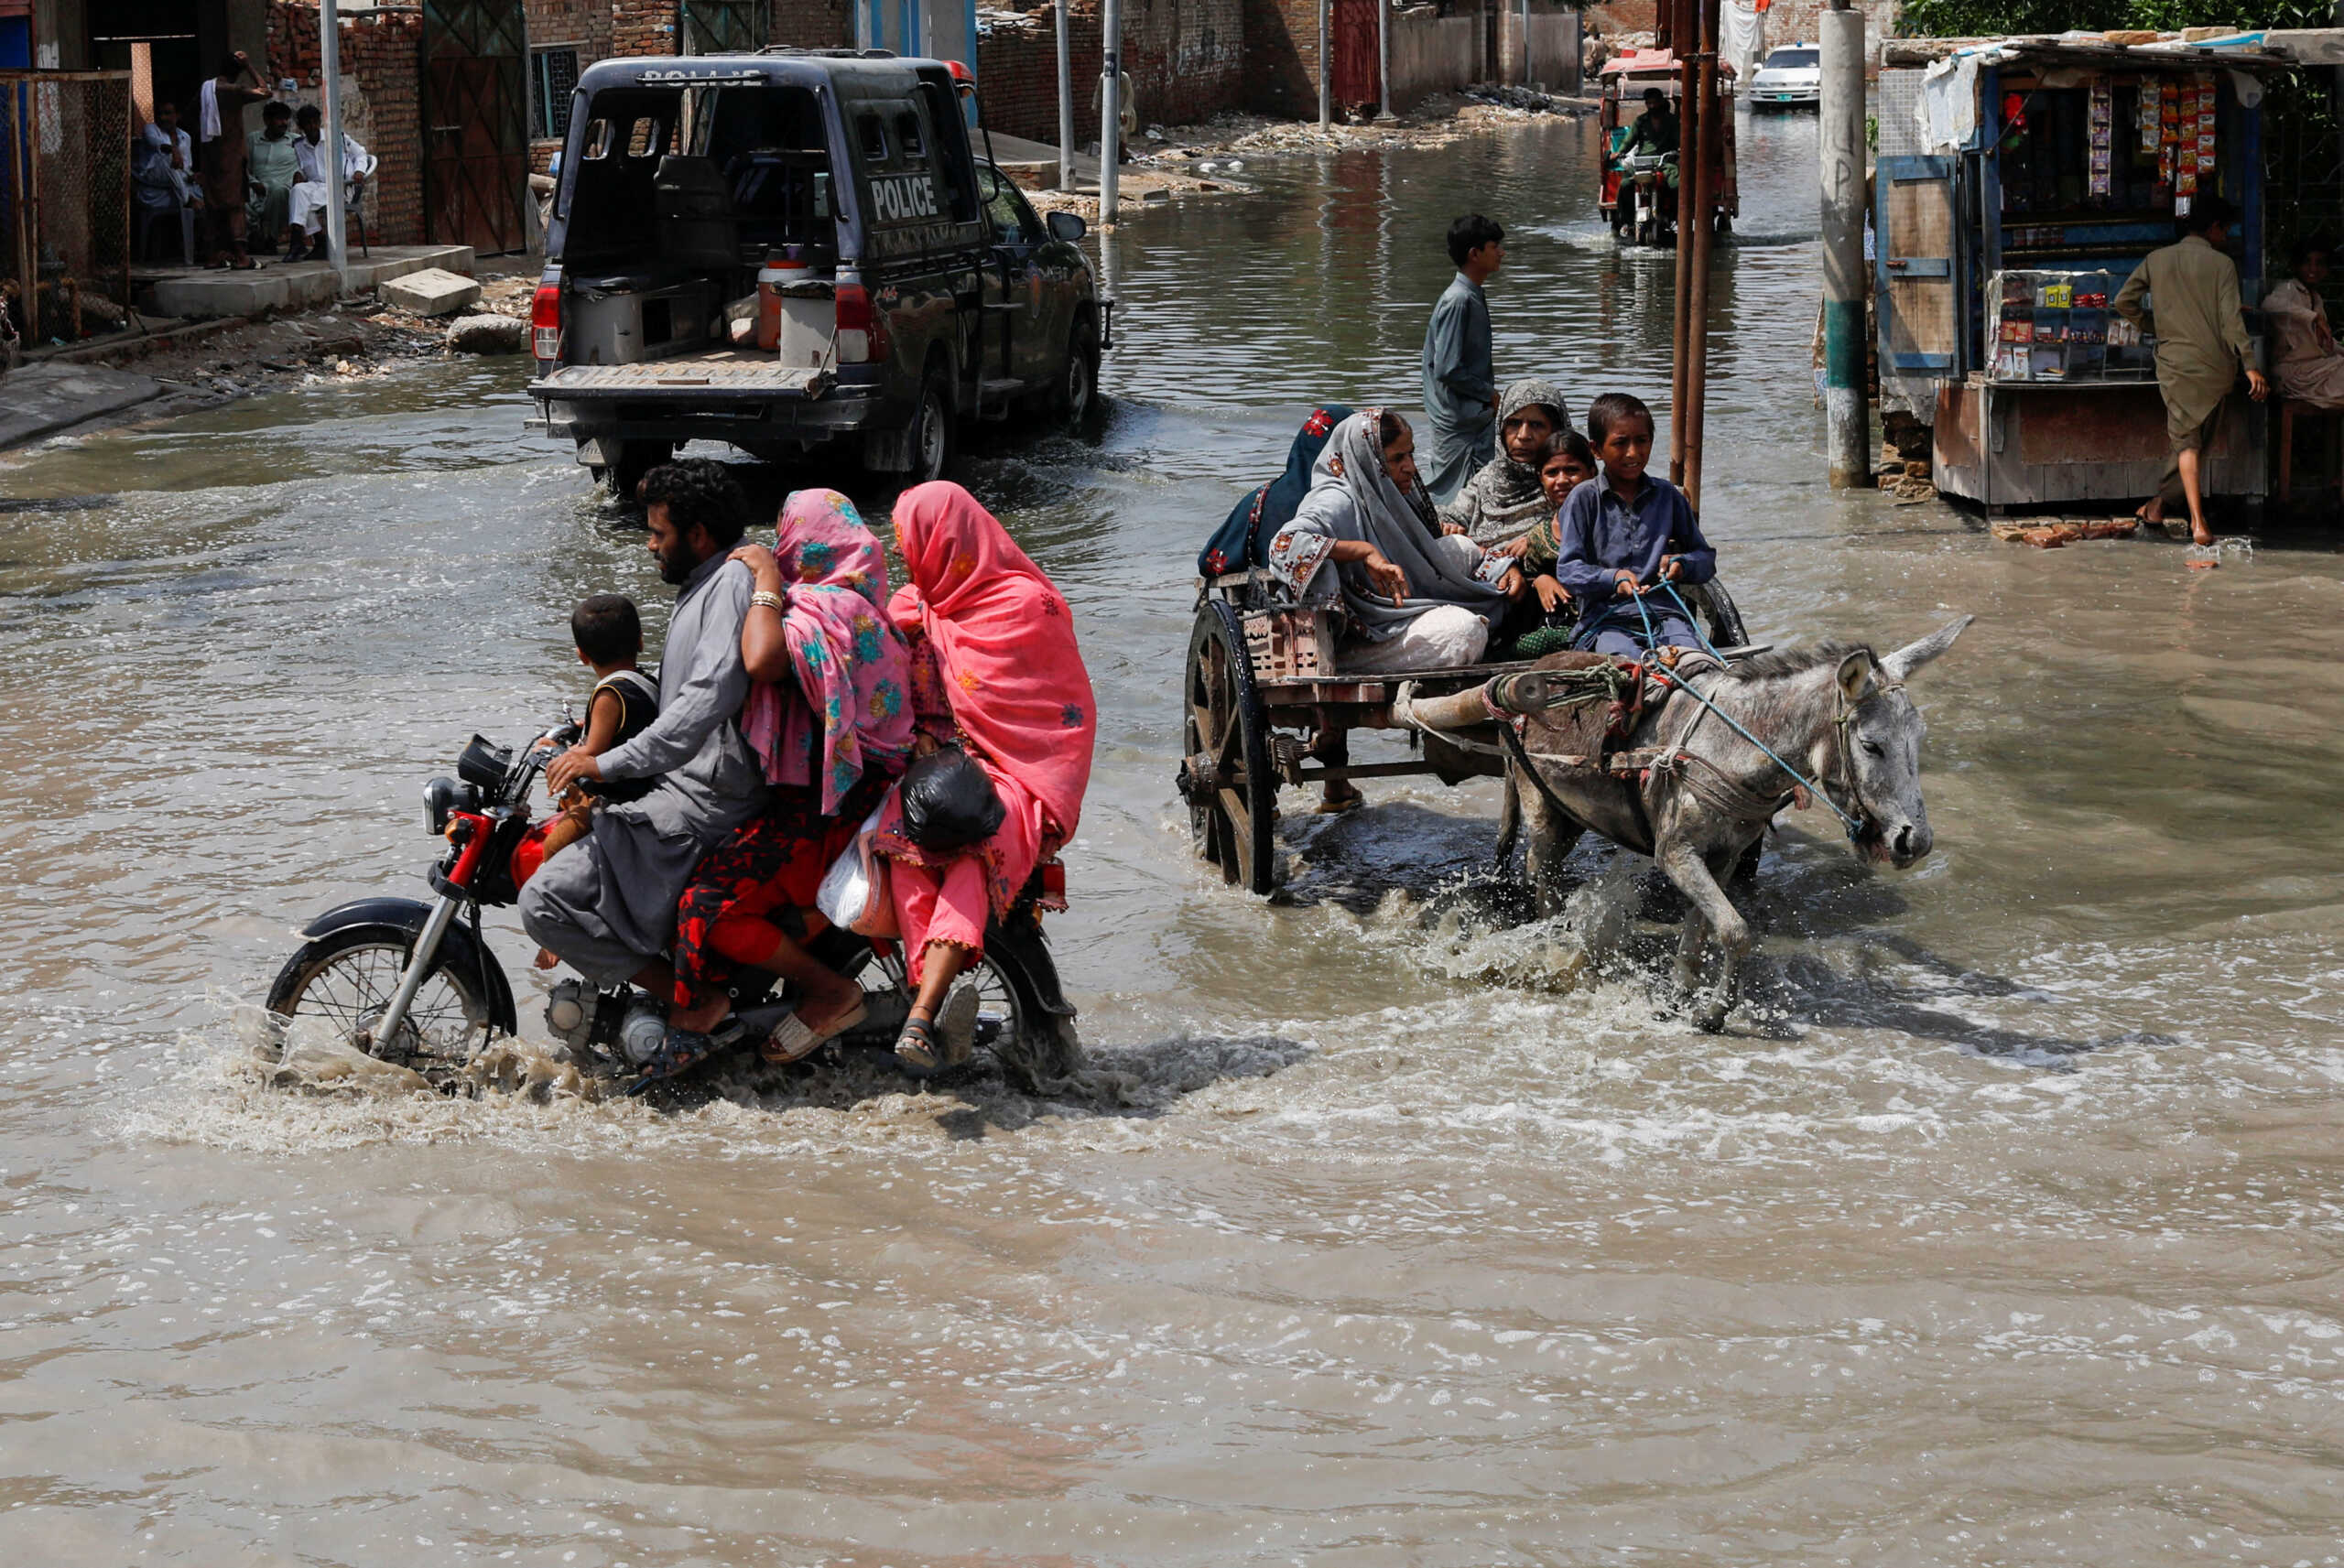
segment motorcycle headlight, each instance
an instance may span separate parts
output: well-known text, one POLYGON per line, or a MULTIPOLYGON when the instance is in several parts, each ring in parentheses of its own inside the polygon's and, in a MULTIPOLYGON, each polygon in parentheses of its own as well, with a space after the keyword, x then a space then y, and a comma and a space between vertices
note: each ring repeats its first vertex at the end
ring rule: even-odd
POLYGON ((437 777, 429 782, 424 789, 424 806, 428 832, 436 838, 444 834, 452 813, 459 809, 475 809, 478 793, 471 786, 445 777, 437 777))

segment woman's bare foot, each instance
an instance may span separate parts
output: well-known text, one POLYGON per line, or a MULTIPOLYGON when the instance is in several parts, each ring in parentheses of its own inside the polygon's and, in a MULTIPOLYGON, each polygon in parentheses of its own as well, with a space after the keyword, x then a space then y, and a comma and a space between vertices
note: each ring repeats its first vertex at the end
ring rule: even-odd
POLYGON ((2195 545, 2201 546, 2212 546, 2215 543, 2215 537, 2202 520, 2192 519, 2192 540, 2195 545))

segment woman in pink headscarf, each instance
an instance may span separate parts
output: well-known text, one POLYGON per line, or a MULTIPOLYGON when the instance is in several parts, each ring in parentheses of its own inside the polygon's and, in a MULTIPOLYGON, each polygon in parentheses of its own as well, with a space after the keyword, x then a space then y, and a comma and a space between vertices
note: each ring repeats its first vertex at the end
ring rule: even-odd
POLYGON ((953 979, 982 957, 986 920, 1008 915, 1039 865, 1051 860, 1075 832, 1091 770, 1097 722, 1093 697, 1067 601, 989 513, 958 484, 939 481, 909 489, 895 503, 894 520, 909 581, 890 601, 890 613, 911 650, 910 686, 919 753, 956 743, 982 766, 1006 812, 992 838, 945 856, 924 851, 905 836, 899 803, 891 803, 874 846, 887 862, 889 892, 916 998, 895 1053, 905 1068, 921 1076, 967 1058, 974 1012, 939 1015, 953 979))
POLYGON ((733 554, 752 568, 757 589, 742 630, 743 663, 754 684, 741 718, 743 733, 764 764, 771 804, 702 859, 679 902, 673 955, 677 988, 667 1042, 652 1076, 667 1076, 727 1043, 713 1033, 731 1009, 725 985, 737 965, 779 974, 798 985, 802 1000, 763 1045, 767 1062, 796 1061, 865 1016, 862 988, 808 954, 801 942, 822 927, 813 906, 820 878, 904 769, 914 740, 906 649, 888 619, 886 567, 882 548, 845 497, 827 490, 792 492, 781 511, 773 550, 746 545, 733 554))

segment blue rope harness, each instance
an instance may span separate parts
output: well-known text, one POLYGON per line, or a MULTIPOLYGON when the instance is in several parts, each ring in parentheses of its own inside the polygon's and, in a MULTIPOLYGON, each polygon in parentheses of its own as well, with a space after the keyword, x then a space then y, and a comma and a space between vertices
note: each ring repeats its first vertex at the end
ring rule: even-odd
MULTIPOLYGON (((1793 780, 1841 820, 1851 841, 1863 832, 1863 825, 1837 806, 1824 788, 1796 769, 1685 679, 1672 679, 1673 686, 1687 694, 1782 769, 1793 780)), ((1725 660, 1700 633, 1696 617, 1671 583, 1664 579, 1659 585, 1677 605, 1702 649, 1723 666, 1725 660)), ((1646 649, 1655 648, 1657 634, 1642 594, 1633 596, 1643 622, 1646 649)))

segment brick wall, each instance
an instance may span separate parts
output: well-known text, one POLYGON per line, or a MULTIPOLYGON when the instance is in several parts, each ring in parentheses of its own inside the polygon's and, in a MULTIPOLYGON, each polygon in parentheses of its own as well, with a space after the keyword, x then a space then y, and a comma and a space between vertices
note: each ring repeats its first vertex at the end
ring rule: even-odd
MULTIPOLYGON (((342 81, 342 105, 346 130, 376 157, 380 166, 364 199, 367 238, 374 243, 409 244, 422 242, 418 72, 421 40, 421 10, 384 5, 372 12, 343 15, 338 30, 342 81)), ((268 62, 270 80, 290 77, 298 83, 302 101, 318 102, 323 89, 318 7, 313 0, 271 0, 267 9, 268 62)))
MULTIPOLYGON (((1247 102, 1246 0, 1124 0, 1123 68, 1132 85, 1141 124, 1192 123, 1243 105, 1247 102)), ((1025 27, 996 27, 979 42, 978 73, 988 123, 995 131, 1056 143, 1058 133, 1055 8, 1045 3, 1028 13, 1025 27)), ((1087 143, 1098 137, 1097 91, 1102 48, 1099 0, 1075 0, 1069 17, 1077 143, 1087 143)))

